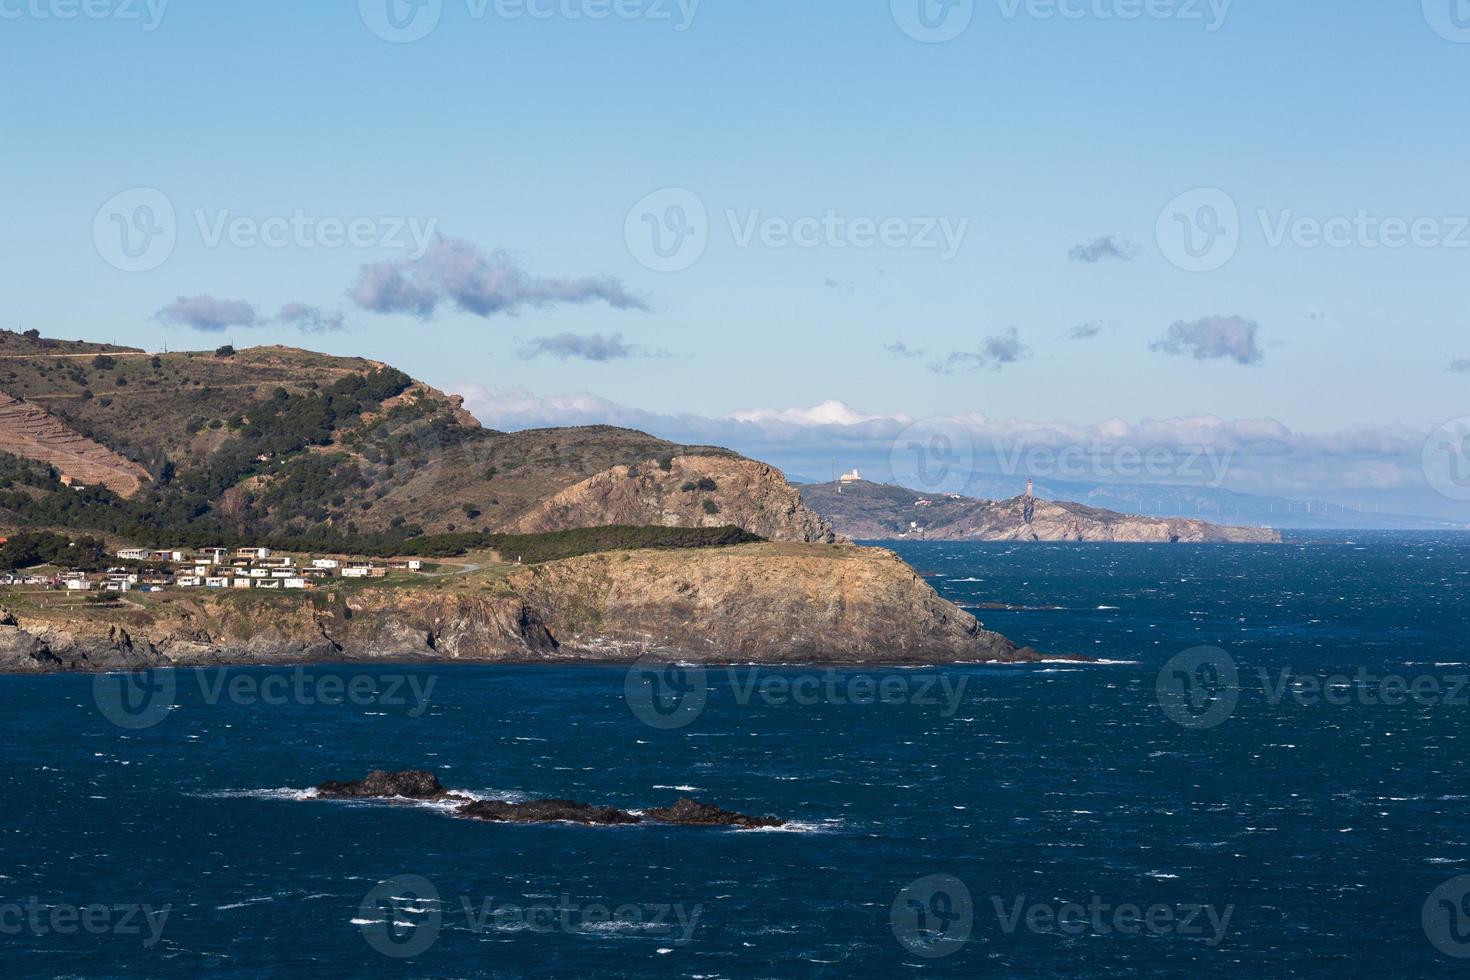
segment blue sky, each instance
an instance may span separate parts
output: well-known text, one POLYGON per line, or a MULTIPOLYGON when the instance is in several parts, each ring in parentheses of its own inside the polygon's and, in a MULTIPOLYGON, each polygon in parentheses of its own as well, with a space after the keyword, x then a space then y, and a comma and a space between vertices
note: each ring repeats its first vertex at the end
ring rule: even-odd
POLYGON ((975 0, 967 27, 941 44, 904 32, 921 2, 940 29, 959 30, 941 0, 0 0, 1 321, 51 334, 154 347, 287 343, 384 359, 445 387, 465 390, 488 423, 582 421, 589 413, 644 422, 662 433, 788 442, 784 463, 872 455, 910 423, 932 417, 963 419, 986 447, 1002 419, 1008 432, 1182 446, 1218 417, 1208 438, 1235 446, 1230 484, 1252 491, 1358 499, 1364 493, 1449 514, 1460 509, 1458 468, 1425 481, 1418 450, 1433 429, 1470 413, 1470 5, 1460 1, 975 0), (646 237, 696 201, 707 245, 674 257, 678 271, 656 271, 646 237), (123 224, 171 209, 169 248, 144 254, 143 271, 122 271, 123 224), (281 248, 262 243, 282 219, 359 223, 355 243, 289 231, 281 248), (1223 200, 1239 214, 1204 258, 1191 258, 1223 200), (839 231, 801 248, 782 237, 792 225, 840 220, 839 231), (1318 242, 1312 222, 1353 222, 1339 248, 1318 242), (389 2, 418 40, 384 41, 389 2), (890 240, 870 244, 861 231, 888 223, 890 240), (1396 220, 1418 241, 1391 248, 1396 220))

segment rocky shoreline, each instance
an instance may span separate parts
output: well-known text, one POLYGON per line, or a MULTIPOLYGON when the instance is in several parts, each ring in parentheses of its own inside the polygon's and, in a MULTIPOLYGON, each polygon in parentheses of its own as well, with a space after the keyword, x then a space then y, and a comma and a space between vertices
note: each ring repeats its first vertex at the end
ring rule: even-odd
POLYGON ((722 664, 912 665, 1039 660, 1040 655, 984 628, 975 617, 939 596, 915 571, 888 550, 841 546, 759 544, 695 552, 627 552, 591 555, 525 568, 501 580, 447 579, 409 588, 367 587, 325 595, 172 594, 144 605, 47 607, 0 595, 0 673, 107 672, 169 667, 327 663, 595 663, 628 664, 645 659, 722 664))
POLYGON ((499 823, 529 824, 562 822, 593 826, 636 825, 646 823, 706 827, 731 827, 743 829, 782 828, 787 822, 771 816, 752 816, 729 811, 688 798, 681 798, 673 806, 653 809, 641 813, 560 799, 534 800, 522 803, 478 799, 446 789, 432 772, 414 770, 397 772, 375 770, 361 781, 330 781, 317 787, 317 799, 399 800, 456 804, 454 814, 464 818, 499 823))

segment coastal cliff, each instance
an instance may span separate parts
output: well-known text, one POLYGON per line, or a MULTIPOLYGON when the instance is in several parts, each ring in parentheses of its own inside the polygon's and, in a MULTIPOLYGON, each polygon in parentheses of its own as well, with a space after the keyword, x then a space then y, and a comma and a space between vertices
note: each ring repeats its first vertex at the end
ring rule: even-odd
POLYGON ((760 544, 698 552, 638 551, 590 555, 528 567, 501 567, 412 586, 366 586, 302 595, 271 593, 172 594, 114 606, 48 606, 12 593, 0 613, 0 672, 102 671, 174 666, 324 662, 631 662, 642 657, 728 662, 930 663, 1037 659, 936 594, 913 570, 888 551, 852 547, 760 544))

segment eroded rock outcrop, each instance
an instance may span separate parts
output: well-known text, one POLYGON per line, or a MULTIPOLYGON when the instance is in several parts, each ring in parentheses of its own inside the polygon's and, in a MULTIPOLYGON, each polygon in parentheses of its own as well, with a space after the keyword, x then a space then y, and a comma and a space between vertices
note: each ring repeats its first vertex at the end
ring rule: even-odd
POLYGON ((692 455, 672 458, 667 469, 654 460, 635 466, 616 466, 559 492, 516 520, 506 529, 513 533, 540 533, 600 525, 659 525, 673 527, 717 527, 733 525, 772 541, 833 544, 838 538, 828 523, 803 502, 800 494, 777 469, 766 464, 734 456, 692 455))

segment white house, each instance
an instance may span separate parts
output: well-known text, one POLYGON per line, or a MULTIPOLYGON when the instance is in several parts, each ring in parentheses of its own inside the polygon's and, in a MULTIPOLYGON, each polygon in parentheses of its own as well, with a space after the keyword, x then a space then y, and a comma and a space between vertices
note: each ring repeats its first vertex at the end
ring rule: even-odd
POLYGON ((269 590, 281 588, 281 580, 273 579, 267 580, 260 580, 254 583, 256 588, 269 590))
POLYGON ((203 577, 196 575, 182 575, 176 578, 176 586, 185 588, 200 587, 203 583, 203 577))
POLYGON ((151 555, 150 549, 131 548, 119 550, 116 554, 116 557, 122 560, 145 561, 149 560, 151 555))
POLYGON ((292 578, 288 578, 283 581, 284 588, 289 589, 307 589, 307 582, 305 578, 297 577, 292 578))
POLYGON ((230 579, 226 577, 211 576, 205 579, 205 586, 209 588, 228 588, 230 584, 230 579))
POLYGON ((364 566, 354 566, 342 570, 342 576, 345 578, 365 578, 369 577, 371 573, 371 568, 364 566))
POLYGON ((238 589, 250 589, 254 587, 254 580, 247 578, 236 578, 233 582, 233 588, 238 589))
POLYGON ((410 571, 422 571, 424 566, 424 561, 415 559, 408 562, 407 566, 410 571))
POLYGON ((258 560, 270 558, 272 552, 270 548, 266 547, 258 548, 240 548, 236 550, 235 555, 238 558, 251 559, 258 560))
POLYGON ((92 582, 84 577, 66 578, 65 583, 66 589, 70 591, 91 591, 92 587, 92 582))
POLYGON ((199 549, 199 556, 213 564, 217 564, 222 562, 229 556, 229 550, 221 547, 213 547, 209 548, 199 549))
POLYGON ((341 563, 338 559, 328 558, 317 558, 312 561, 312 566, 317 569, 328 570, 334 570, 341 567, 341 563))

